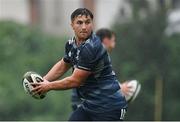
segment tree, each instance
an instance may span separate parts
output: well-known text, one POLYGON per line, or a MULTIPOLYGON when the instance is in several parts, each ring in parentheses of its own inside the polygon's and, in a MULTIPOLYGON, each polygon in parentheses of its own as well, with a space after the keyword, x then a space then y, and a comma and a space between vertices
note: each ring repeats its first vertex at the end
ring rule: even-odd
POLYGON ((2 21, 4 22, 0 22, 0 58, 1 56, 0 65, 0 99, 1 97, 0 104, 0 120, 66 120, 68 117, 71 110, 70 107, 70 98, 69 91, 61 91, 61 93, 55 93, 47 94, 46 98, 42 100, 36 100, 34 99, 24 92, 22 84, 22 78, 24 73, 28 71, 35 71, 43 75, 48 71, 51 66, 59 60, 64 54, 64 50, 65 38, 58 38, 43 34, 42 32, 35 28, 33 28, 16 23, 12 22, 6 22, 2 21))
MULTIPOLYGON (((158 116, 162 117, 162 120, 176 120, 180 119, 176 113, 180 110, 177 101, 178 96, 177 91, 170 90, 171 87, 175 89, 175 85, 179 84, 178 80, 180 77, 175 74, 179 74, 180 72, 177 67, 180 67, 179 60, 179 56, 177 53, 179 50, 177 45, 179 44, 179 36, 168 37, 163 33, 167 25, 166 20, 166 9, 160 9, 155 12, 157 13, 149 12, 146 13, 146 18, 142 18, 136 14, 136 16, 126 23, 120 24, 118 22, 114 24, 113 29, 117 36, 117 46, 112 55, 113 63, 115 70, 121 81, 129 79, 138 79, 142 84, 142 90, 138 98, 134 103, 130 104, 127 120, 154 120, 154 109, 162 106, 162 116, 161 114, 158 116), (161 91, 160 92, 157 90, 157 95, 156 99, 157 103, 155 103, 155 84, 160 82, 163 81, 163 84, 158 85, 160 86, 163 85, 163 91, 162 104, 158 105, 161 91), (174 103, 174 107, 179 109, 173 109, 169 107, 174 103), (173 111, 174 114, 169 114, 169 110, 173 111), (174 75, 169 75, 173 73, 174 75)), ((134 12, 138 14, 138 11, 134 12)), ((157 89, 160 89, 158 86, 157 89)), ((140 8, 137 10, 141 10, 140 8)))

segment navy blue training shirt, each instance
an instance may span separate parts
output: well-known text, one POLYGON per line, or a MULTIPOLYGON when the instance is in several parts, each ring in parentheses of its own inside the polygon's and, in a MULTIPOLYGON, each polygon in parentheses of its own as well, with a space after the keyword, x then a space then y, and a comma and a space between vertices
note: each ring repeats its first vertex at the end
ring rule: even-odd
POLYGON ((91 74, 86 80, 80 87, 76 88, 76 91, 79 97, 83 100, 82 105, 84 109, 92 112, 96 112, 99 113, 116 109, 126 108, 127 104, 125 98, 120 92, 120 88, 114 72, 113 73, 111 62, 107 51, 100 41, 99 37, 92 33, 89 38, 85 41, 79 46, 76 45, 75 38, 73 38, 66 43, 65 50, 65 55, 63 59, 66 63, 70 63, 74 69, 76 68, 84 70, 91 72, 91 74))

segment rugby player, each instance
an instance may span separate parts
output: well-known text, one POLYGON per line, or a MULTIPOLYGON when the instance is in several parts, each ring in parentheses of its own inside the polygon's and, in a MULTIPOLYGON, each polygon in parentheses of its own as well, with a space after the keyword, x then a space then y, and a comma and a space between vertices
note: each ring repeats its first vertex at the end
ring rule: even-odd
MULTIPOLYGON (((100 39, 102 43, 109 53, 110 52, 111 52, 113 48, 114 50, 116 43, 116 38, 115 33, 110 30, 106 28, 103 28, 98 30, 97 29, 96 34, 100 39)), ((76 89, 73 89, 72 92, 71 100, 72 104, 72 107, 73 111, 77 109, 80 105, 82 101, 78 96, 76 89)), ((125 82, 121 84, 120 82, 119 84, 121 88, 121 90, 124 96, 129 95, 129 93, 133 92, 131 90, 131 86, 129 86, 128 87, 127 82, 125 82)))
POLYGON ((127 109, 127 103, 124 96, 121 92, 120 89, 119 83, 114 72, 113 72, 111 63, 110 58, 107 51, 101 42, 100 38, 96 36, 93 32, 93 16, 92 12, 85 8, 77 8, 71 15, 71 25, 74 32, 75 36, 66 43, 65 48, 65 56, 51 68, 51 70, 43 77, 45 82, 37 83, 31 83, 34 87, 32 92, 35 94, 40 94, 45 93, 51 90, 64 90, 69 89, 76 88, 77 94, 83 101, 80 106, 70 115, 69 121, 78 121, 82 120, 87 121, 97 121, 104 120, 102 121, 115 120, 113 121, 123 120, 125 114, 127 109), (60 77, 68 70, 72 67, 74 72, 70 76, 60 80, 56 80, 60 77))

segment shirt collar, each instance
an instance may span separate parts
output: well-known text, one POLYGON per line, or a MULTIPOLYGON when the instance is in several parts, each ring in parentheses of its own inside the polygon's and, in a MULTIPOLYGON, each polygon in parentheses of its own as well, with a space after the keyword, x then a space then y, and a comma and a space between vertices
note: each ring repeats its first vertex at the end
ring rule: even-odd
POLYGON ((77 48, 86 43, 89 42, 89 41, 92 37, 94 33, 95 32, 91 32, 91 34, 86 38, 84 42, 82 42, 78 47, 76 44, 75 36, 71 39, 73 39, 73 47, 76 48, 77 48))

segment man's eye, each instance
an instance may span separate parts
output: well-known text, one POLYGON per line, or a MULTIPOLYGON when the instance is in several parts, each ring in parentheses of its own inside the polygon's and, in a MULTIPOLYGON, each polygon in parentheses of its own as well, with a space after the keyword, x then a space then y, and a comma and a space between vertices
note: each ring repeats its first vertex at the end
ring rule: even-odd
POLYGON ((90 22, 91 21, 87 21, 86 23, 85 21, 85 24, 89 24, 90 22))
POLYGON ((77 24, 82 24, 82 22, 80 21, 78 21, 77 24))

